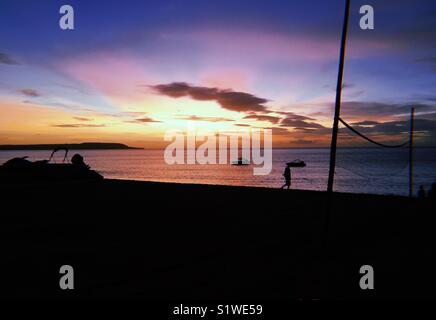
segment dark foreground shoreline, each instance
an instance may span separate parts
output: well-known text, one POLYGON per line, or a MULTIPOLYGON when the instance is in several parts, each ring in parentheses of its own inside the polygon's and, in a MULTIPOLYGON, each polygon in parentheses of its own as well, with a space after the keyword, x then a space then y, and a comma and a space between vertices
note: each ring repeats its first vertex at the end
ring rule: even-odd
POLYGON ((351 299, 436 298, 436 241, 434 203, 404 197, 346 194, 335 193, 331 197, 325 192, 218 186, 106 180, 102 182, 19 186, 0 186, 2 203, 0 240, 3 248, 0 266, 1 298, 69 299, 125 298, 179 301, 183 300, 240 299, 248 300, 351 299), (67 264, 74 267, 75 290, 59 290, 59 267, 67 264), (375 290, 361 290, 359 269, 363 264, 374 267, 375 290))

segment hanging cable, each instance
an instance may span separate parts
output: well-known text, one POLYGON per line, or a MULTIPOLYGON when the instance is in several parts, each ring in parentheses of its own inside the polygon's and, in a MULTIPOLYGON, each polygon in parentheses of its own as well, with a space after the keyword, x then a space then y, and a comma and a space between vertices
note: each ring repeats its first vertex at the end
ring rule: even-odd
POLYGON ((368 141, 376 145, 387 148, 400 148, 405 146, 410 143, 407 141, 399 145, 388 145, 381 143, 378 142, 362 134, 352 127, 341 118, 339 116, 339 121, 350 130, 359 136, 368 141))

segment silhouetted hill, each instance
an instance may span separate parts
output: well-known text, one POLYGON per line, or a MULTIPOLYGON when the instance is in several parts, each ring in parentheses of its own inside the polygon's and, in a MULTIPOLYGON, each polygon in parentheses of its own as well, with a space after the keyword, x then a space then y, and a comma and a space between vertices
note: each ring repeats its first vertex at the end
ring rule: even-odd
POLYGON ((52 150, 56 148, 67 148, 71 150, 91 150, 89 149, 98 150, 105 150, 136 149, 143 149, 141 148, 130 147, 124 144, 118 143, 108 143, 90 142, 85 143, 73 144, 44 144, 22 145, 0 145, 0 150, 52 150))

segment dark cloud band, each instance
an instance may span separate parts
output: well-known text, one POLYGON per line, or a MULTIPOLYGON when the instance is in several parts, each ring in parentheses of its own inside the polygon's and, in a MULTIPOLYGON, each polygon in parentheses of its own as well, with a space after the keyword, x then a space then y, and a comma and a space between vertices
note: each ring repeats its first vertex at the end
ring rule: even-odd
POLYGON ((195 100, 204 101, 216 101, 222 108, 233 111, 242 112, 263 112, 267 111, 267 107, 263 105, 269 101, 267 99, 261 98, 245 92, 241 92, 208 87, 194 86, 184 82, 175 82, 167 84, 161 84, 152 86, 150 87, 159 94, 175 98, 184 97, 189 97, 195 100))

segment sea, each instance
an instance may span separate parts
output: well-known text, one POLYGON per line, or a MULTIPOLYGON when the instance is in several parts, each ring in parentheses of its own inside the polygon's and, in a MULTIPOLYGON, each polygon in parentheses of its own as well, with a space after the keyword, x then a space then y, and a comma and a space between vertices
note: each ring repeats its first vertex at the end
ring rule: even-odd
MULTIPOLYGON (((292 168, 292 189, 313 190, 325 191, 327 187, 330 152, 328 148, 303 148, 299 149, 272 149, 272 169, 269 175, 253 175, 253 164, 245 166, 236 166, 229 164, 208 164, 204 165, 196 164, 180 164, 170 165, 165 162, 163 150, 70 150, 69 157, 76 153, 83 155, 87 163, 106 178, 193 184, 205 184, 260 187, 267 188, 279 188, 284 184, 283 173, 286 163, 298 159, 303 160, 307 166, 303 168, 292 168)), ((407 148, 394 149, 372 148, 338 148, 336 164, 334 190, 339 192, 400 195, 408 195, 409 189, 409 152, 407 148)), ((422 184, 427 190, 436 179, 436 148, 415 148, 413 155, 413 179, 414 193, 422 184)), ((51 151, 0 151, 0 164, 14 157, 28 156, 30 160, 48 159, 51 151)), ((61 163, 64 156, 60 150, 54 158, 54 162, 61 163)))

